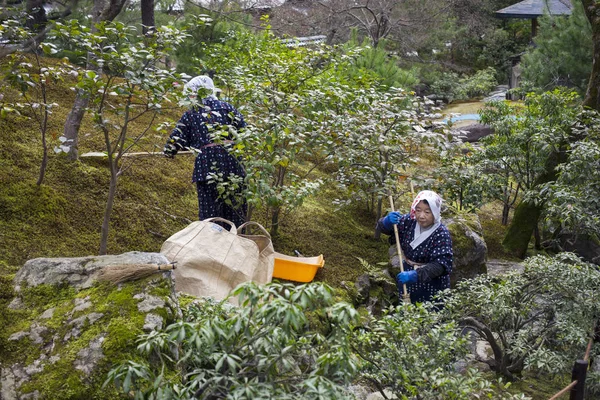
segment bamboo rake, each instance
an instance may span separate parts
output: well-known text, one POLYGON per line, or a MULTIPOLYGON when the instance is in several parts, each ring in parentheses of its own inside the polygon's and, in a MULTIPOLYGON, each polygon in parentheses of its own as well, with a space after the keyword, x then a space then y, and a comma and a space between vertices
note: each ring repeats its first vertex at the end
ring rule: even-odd
MULTIPOLYGON (((402 252, 400 244, 398 229, 395 223, 393 226, 396 244, 397 252, 399 259, 400 268, 401 272, 404 272, 403 263, 403 259, 402 252)), ((403 302, 409 304, 410 302, 410 295, 408 294, 406 284, 403 283, 403 302)), ((389 199, 392 213, 395 209, 392 195, 389 195, 389 199)))
POLYGON ((96 280, 110 282, 115 284, 133 280, 141 279, 149 276, 155 273, 167 271, 176 269, 175 262, 168 264, 119 264, 106 266, 100 269, 96 276, 96 280))

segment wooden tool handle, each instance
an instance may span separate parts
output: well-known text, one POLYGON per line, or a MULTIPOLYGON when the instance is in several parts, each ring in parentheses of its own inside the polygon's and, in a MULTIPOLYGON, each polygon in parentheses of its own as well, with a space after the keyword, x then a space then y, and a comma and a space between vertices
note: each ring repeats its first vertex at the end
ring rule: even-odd
MULTIPOLYGON (((403 259, 401 247, 399 237, 398 229, 396 224, 393 224, 394 233, 395 237, 397 252, 399 259, 400 268, 401 272, 404 272, 403 263, 403 259)), ((410 297, 407 291, 406 284, 403 283, 403 299, 405 303, 410 303, 410 297)), ((390 206, 392 212, 395 211, 393 199, 392 195, 389 195, 390 206)))

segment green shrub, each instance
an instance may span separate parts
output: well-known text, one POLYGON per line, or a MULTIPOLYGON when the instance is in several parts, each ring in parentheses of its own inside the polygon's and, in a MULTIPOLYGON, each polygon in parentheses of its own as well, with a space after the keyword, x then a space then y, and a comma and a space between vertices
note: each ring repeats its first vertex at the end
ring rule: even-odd
POLYGON ((493 370, 511 379, 519 375, 525 370, 554 374, 568 373, 573 361, 582 357, 590 334, 600 312, 600 272, 596 266, 586 263, 572 253, 562 253, 554 257, 538 256, 527 259, 523 273, 510 273, 498 278, 485 275, 459 283, 453 295, 446 302, 445 312, 454 318, 458 318, 478 336, 490 344, 494 355, 487 361, 493 370))
POLYGON ((347 303, 334 303, 331 288, 323 284, 308 284, 295 287, 290 284, 272 283, 263 287, 249 282, 240 286, 233 293, 240 298, 240 307, 233 307, 226 303, 218 303, 208 300, 193 304, 189 307, 183 320, 141 337, 138 348, 149 359, 140 363, 130 361, 115 368, 110 372, 108 382, 113 381, 126 393, 134 389, 137 398, 211 399, 216 398, 241 399, 269 398, 286 399, 343 399, 347 397, 343 388, 356 375, 357 361, 350 353, 350 327, 357 321, 358 313, 347 303))
POLYGON ((486 95, 494 89, 497 84, 494 68, 488 66, 488 68, 478 71, 473 75, 461 77, 456 73, 452 72, 445 72, 431 84, 431 92, 445 98, 450 102, 457 100, 467 100, 482 97, 486 95))

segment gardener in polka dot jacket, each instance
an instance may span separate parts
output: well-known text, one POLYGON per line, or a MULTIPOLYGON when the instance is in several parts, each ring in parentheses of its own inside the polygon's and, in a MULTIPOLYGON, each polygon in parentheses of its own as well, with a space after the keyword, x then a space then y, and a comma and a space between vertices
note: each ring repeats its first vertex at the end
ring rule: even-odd
MULTIPOLYGON (((215 183, 207 181, 210 172, 222 173, 225 179, 232 174, 244 178, 245 174, 244 168, 236 158, 227 151, 226 146, 231 145, 232 140, 224 140, 222 144, 216 144, 212 141, 211 134, 215 128, 224 125, 229 125, 237 129, 243 128, 246 124, 242 116, 233 106, 226 102, 218 100, 215 95, 216 89, 212 80, 209 76, 202 75, 194 78, 184 85, 184 93, 187 93, 195 104, 192 108, 184 113, 166 144, 163 151, 167 157, 173 158, 181 149, 198 151, 191 181, 196 183, 199 207, 199 219, 203 220, 211 217, 221 217, 233 222, 237 227, 246 221, 247 204, 244 200, 235 207, 229 205, 220 197, 215 183), (199 102, 195 101, 196 97, 203 99, 199 102)), ((243 198, 239 188, 236 198, 243 198)))
POLYGON ((397 225, 404 262, 404 271, 397 275, 396 280, 401 291, 405 283, 412 303, 431 301, 433 296, 439 291, 450 288, 450 274, 452 270, 453 259, 452 242, 448 229, 441 222, 441 197, 433 191, 426 190, 419 193, 412 203, 410 214, 403 215, 395 211, 382 218, 378 221, 377 228, 383 233, 390 235, 390 244, 395 245, 395 239, 393 227, 397 225))

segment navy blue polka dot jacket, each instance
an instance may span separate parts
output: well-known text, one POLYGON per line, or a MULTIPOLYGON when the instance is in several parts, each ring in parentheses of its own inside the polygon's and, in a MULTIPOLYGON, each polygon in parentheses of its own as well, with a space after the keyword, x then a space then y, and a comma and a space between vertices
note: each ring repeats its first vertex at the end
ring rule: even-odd
POLYGON ((223 172, 226 176, 232 173, 239 176, 246 176, 243 167, 234 156, 229 153, 223 146, 209 146, 212 142, 210 133, 215 125, 230 125, 238 129, 243 128, 246 124, 241 114, 229 103, 215 99, 207 98, 202 100, 203 105, 185 112, 170 136, 169 142, 175 144, 176 150, 189 149, 197 149, 199 153, 196 158, 191 182, 201 182, 206 180, 209 172, 223 172), (216 170, 212 165, 216 162, 216 170))
MULTIPOLYGON (((426 281, 419 280, 418 282, 407 285, 407 290, 410 294, 411 302, 420 302, 431 301, 433 295, 442 290, 450 288, 450 274, 452 271, 453 260, 452 241, 448 229, 442 224, 424 241, 414 249, 410 245, 414 237, 414 229, 417 223, 416 219, 411 219, 409 213, 401 216, 400 222, 397 224, 401 248, 405 257, 415 263, 422 264, 426 264, 422 268, 427 268, 428 264, 437 268, 442 273, 426 281), (443 269, 438 266, 442 265, 443 269)), ((393 226, 387 228, 383 222, 383 217, 378 222, 377 227, 381 232, 390 236, 389 241, 391 245, 395 245, 395 237, 393 231, 393 226)), ((405 261, 403 265, 405 271, 416 269, 405 261)))

